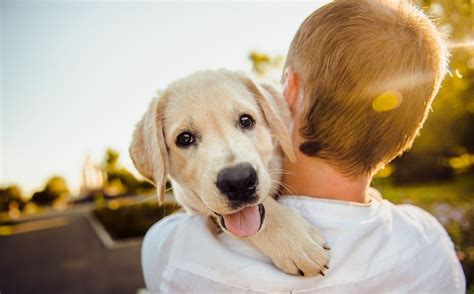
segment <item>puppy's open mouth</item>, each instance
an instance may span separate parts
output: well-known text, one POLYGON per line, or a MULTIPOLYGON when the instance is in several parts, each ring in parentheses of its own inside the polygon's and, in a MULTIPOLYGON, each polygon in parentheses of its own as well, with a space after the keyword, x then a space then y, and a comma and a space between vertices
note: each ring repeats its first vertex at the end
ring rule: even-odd
POLYGON ((244 237, 251 236, 258 232, 261 228, 263 224, 265 217, 265 207, 261 204, 246 207, 234 213, 226 215, 220 215, 220 220, 222 227, 231 233, 239 237, 244 237))

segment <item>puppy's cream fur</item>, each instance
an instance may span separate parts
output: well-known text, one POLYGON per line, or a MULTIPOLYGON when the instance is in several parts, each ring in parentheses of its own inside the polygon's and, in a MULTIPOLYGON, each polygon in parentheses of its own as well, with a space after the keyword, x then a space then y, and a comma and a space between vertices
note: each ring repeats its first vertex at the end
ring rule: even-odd
POLYGON ((292 210, 278 204, 271 196, 277 194, 280 172, 282 150, 291 161, 295 158, 287 127, 290 115, 283 97, 269 85, 260 85, 244 75, 224 70, 199 72, 173 83, 158 97, 153 99, 146 113, 137 125, 130 148, 130 153, 134 163, 141 174, 156 185, 159 198, 163 202, 165 184, 167 175, 171 179, 176 200, 189 212, 213 216, 234 213, 235 209, 230 206, 228 200, 215 185, 217 176, 221 169, 243 162, 249 162, 258 173, 257 203, 265 205, 266 216, 260 231, 251 236, 243 238, 251 243, 266 255, 271 258, 275 265, 290 274, 318 275, 328 262, 328 255, 323 246, 324 240, 320 234, 300 216, 292 210), (184 131, 188 131, 196 135, 195 145, 180 149, 176 144, 177 136, 184 131), (251 115, 255 121, 254 128, 247 130, 241 129, 238 125, 239 116, 243 114, 251 115))

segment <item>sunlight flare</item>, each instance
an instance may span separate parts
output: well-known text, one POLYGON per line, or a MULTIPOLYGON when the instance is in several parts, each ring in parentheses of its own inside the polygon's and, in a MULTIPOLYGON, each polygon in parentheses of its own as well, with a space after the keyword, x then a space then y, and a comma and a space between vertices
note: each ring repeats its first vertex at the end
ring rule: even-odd
POLYGON ((372 107, 375 111, 379 112, 383 112, 392 110, 398 107, 402 102, 402 94, 399 92, 394 90, 391 90, 384 92, 379 95, 373 100, 372 107))
POLYGON ((450 48, 448 49, 474 49, 474 40, 464 40, 466 41, 453 42, 449 43, 448 47, 450 48))

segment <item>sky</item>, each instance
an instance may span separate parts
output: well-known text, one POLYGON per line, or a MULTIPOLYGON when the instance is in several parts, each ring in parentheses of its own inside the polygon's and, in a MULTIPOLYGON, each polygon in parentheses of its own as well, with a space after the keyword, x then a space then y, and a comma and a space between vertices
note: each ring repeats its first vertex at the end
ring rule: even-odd
POLYGON ((77 192, 80 186, 82 166, 87 155, 97 162, 101 161, 107 148, 112 147, 120 152, 122 165, 136 173, 127 153, 135 123, 139 120, 153 95, 172 81, 190 74, 197 70, 224 68, 250 72, 251 66, 247 56, 252 49, 275 55, 285 55, 293 36, 306 16, 327 1, 320 0, 311 2, 281 3, 262 2, 258 3, 235 2, 229 3, 139 3, 135 2, 1 1, 1 29, 0 164, 0 186, 18 183, 26 194, 41 189, 47 179, 54 175, 64 176, 73 192, 77 192))

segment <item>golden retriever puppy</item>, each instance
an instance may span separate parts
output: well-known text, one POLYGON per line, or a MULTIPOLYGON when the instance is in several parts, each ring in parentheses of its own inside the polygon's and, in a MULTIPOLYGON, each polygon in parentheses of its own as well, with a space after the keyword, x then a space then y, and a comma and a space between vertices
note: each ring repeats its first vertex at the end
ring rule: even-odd
POLYGON ((164 186, 168 175, 176 198, 188 213, 208 215, 225 232, 250 243, 271 259, 276 266, 289 274, 311 276, 322 274, 328 263, 328 248, 319 232, 294 211, 277 203, 275 199, 278 190, 282 151, 291 161, 295 158, 288 129, 290 115, 284 98, 270 86, 256 83, 244 75, 224 70, 199 72, 172 83, 157 97, 153 99, 147 111, 137 125, 130 148, 130 153, 136 167, 141 174, 156 185, 160 202, 164 200, 164 186))

